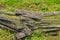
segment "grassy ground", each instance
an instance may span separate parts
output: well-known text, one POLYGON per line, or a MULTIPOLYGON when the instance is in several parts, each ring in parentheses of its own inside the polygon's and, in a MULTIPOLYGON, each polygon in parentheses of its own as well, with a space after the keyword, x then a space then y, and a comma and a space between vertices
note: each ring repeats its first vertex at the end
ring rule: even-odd
MULTIPOLYGON (((48 12, 56 11, 60 11, 60 0, 0 0, 0 9, 11 11, 15 11, 17 9, 23 9, 31 11, 35 11, 44 12, 50 11, 48 12)), ((59 31, 59 35, 55 37, 56 36, 52 37, 54 36, 49 36, 45 37, 43 33, 39 31, 35 31, 37 32, 33 32, 31 36, 26 37, 25 40, 60 40, 59 36, 60 38, 60 33, 59 31)), ((13 36, 14 36, 14 32, 11 31, 7 29, 1 28, 0 29, 0 40, 12 40, 13 36)), ((55 15, 57 16, 45 17, 43 18, 60 18, 60 15, 55 15)), ((56 24, 60 24, 60 22, 55 22, 56 24)))
POLYGON ((0 0, 0 9, 4 9, 8 10, 13 11, 16 9, 23 9, 33 11, 31 10, 36 11, 60 11, 60 0, 0 0))

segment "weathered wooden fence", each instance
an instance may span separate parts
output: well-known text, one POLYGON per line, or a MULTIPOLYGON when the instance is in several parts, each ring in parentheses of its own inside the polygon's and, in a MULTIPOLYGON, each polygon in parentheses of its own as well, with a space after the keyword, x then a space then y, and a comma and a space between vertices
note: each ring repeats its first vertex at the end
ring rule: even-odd
POLYGON ((11 30, 14 31, 16 34, 14 37, 13 40, 22 40, 22 38, 29 35, 31 35, 32 31, 37 30, 37 29, 42 29, 43 32, 55 32, 55 31, 59 31, 60 30, 60 25, 59 24, 52 24, 51 22, 60 22, 60 19, 56 18, 56 19, 49 19, 49 18, 48 19, 43 19, 43 17, 47 16, 48 17, 49 16, 59 15, 60 14, 60 12, 41 12, 40 14, 39 12, 30 12, 30 11, 26 11, 26 10, 18 10, 16 12, 8 12, 8 11, 0 10, 0 27, 6 28, 11 30), (17 17, 14 19, 13 16, 17 17), (10 18, 8 16, 12 17, 12 18, 10 18), (7 16, 5 16, 6 14, 7 16), (17 18, 18 17, 18 18, 17 18))

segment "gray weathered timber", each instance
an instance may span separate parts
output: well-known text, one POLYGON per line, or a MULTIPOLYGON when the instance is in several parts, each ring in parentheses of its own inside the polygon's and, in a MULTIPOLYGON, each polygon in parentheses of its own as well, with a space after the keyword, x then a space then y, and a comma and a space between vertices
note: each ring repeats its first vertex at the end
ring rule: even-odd
POLYGON ((17 34, 14 36, 13 40, 23 40, 23 39, 25 36, 31 35, 34 30, 41 29, 43 32, 55 32, 55 31, 59 31, 60 30, 60 25, 59 24, 50 24, 51 22, 60 22, 60 19, 57 18, 57 19, 50 19, 48 18, 48 19, 43 19, 44 16, 54 16, 54 15, 60 15, 60 12, 30 12, 30 11, 26 11, 26 10, 18 10, 16 12, 9 12, 4 10, 0 10, 0 14, 8 15, 11 16, 12 15, 12 16, 19 16, 20 18, 19 19, 12 19, 5 16, 0 16, 0 27, 3 27, 3 28, 10 29, 11 31, 14 31, 17 34), (17 23, 17 22, 19 22, 17 23), (18 23, 20 23, 18 24, 18 23))
POLYGON ((20 16, 18 15, 26 17, 33 19, 37 19, 35 18, 40 19, 44 16, 48 16, 59 15, 60 13, 60 12, 40 12, 42 13, 36 12, 32 12, 24 10, 18 10, 15 12, 9 12, 5 10, 0 10, 0 14, 4 14, 11 15, 20 16))
POLYGON ((60 19, 55 19, 57 18, 53 19, 42 19, 41 22, 59 22, 60 20, 60 19))
POLYGON ((0 24, 5 25, 3 26, 8 26, 10 28, 15 30, 19 30, 20 28, 23 29, 25 27, 20 27, 21 25, 20 23, 19 25, 14 23, 14 20, 9 19, 5 17, 0 17, 0 24))
POLYGON ((15 12, 9 12, 5 10, 0 10, 0 14, 4 14, 11 15, 15 15, 15 12))
POLYGON ((38 16, 52 16, 60 14, 60 12, 32 12, 24 10, 17 10, 16 13, 18 15, 25 15, 29 17, 30 16, 35 16, 33 15, 38 16))

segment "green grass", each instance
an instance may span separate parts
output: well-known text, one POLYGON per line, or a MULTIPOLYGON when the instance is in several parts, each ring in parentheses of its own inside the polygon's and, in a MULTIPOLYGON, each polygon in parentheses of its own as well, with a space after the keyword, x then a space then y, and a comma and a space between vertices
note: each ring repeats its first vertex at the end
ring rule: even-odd
MULTIPOLYGON (((0 9, 5 10, 12 11, 16 11, 14 10, 18 9, 16 10, 21 9, 32 11, 46 12, 48 11, 49 12, 56 11, 60 11, 60 0, 0 0, 0 9)), ((37 32, 33 32, 31 36, 26 37, 25 40, 60 40, 60 34, 59 32, 59 36, 56 37, 50 36, 45 37, 43 33, 39 31, 35 31, 37 32)), ((7 29, 1 28, 0 29, 0 40, 12 40, 12 39, 14 35, 15 34, 11 31, 7 29)), ((60 18, 60 15, 55 15, 57 16, 44 17, 42 18, 60 18)), ((58 23, 59 22, 55 22, 56 24, 60 24, 60 22, 58 23)), ((11 17, 10 16, 10 18, 11 18, 11 17)))
POLYGON ((3 28, 0 27, 0 40, 12 40, 13 36, 14 38, 15 33, 7 29, 3 28))
POLYGON ((0 9, 5 9, 10 11, 14 11, 16 9, 23 9, 33 11, 45 11, 43 12, 48 11, 60 11, 60 0, 1 0, 0 3, 0 9))
POLYGON ((60 35, 59 33, 59 36, 54 36, 48 35, 50 36, 45 36, 44 33, 38 30, 36 30, 36 31, 32 33, 32 35, 25 38, 25 40, 59 40, 60 38, 59 39, 60 35))

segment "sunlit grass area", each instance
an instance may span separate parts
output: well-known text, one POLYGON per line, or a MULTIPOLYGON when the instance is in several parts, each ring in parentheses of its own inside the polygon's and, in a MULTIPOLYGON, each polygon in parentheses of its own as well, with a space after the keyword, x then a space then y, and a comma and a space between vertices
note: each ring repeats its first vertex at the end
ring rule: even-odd
POLYGON ((14 38, 15 33, 9 30, 4 28, 0 28, 0 40, 12 40, 13 36, 14 38))
MULTIPOLYGON (((0 8, 1 10, 5 10, 12 11, 12 12, 16 10, 21 10, 22 9, 31 11, 44 12, 49 12, 60 11, 60 0, 0 0, 0 8)), ((46 36, 48 37, 44 36, 44 33, 42 32, 41 31, 42 30, 33 32, 31 35, 32 36, 29 36, 25 37, 25 40, 60 40, 60 33, 59 31, 59 35, 55 37, 51 36, 46 36)), ((14 32, 11 31, 7 29, 1 28, 0 29, 0 40, 12 40, 13 36, 14 36, 14 32)), ((45 17, 42 17, 46 19, 48 18, 52 19, 50 18, 54 19, 52 18, 56 19, 54 18, 60 18, 60 15, 55 15, 57 16, 53 16, 47 17, 49 16, 45 17)), ((7 15, 7 17, 12 18, 19 18, 14 16, 13 17, 7 15)), ((60 24, 60 22, 54 22, 52 23, 59 24, 60 24)))
POLYGON ((42 32, 38 30, 36 30, 36 31, 32 33, 32 35, 25 38, 25 40, 60 40, 60 37, 59 39, 60 35, 59 33, 59 36, 53 36, 49 35, 50 36, 44 36, 46 35, 42 32))
POLYGON ((45 11, 43 12, 48 11, 60 11, 60 0, 0 0, 0 9, 5 9, 10 11, 14 11, 16 9, 23 9, 33 11, 45 11))

